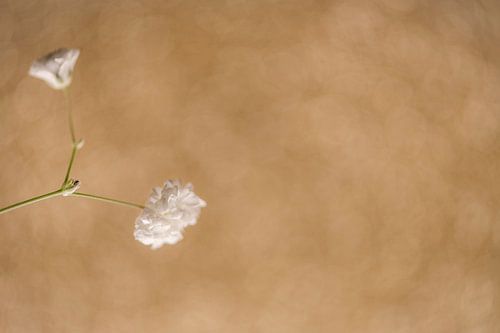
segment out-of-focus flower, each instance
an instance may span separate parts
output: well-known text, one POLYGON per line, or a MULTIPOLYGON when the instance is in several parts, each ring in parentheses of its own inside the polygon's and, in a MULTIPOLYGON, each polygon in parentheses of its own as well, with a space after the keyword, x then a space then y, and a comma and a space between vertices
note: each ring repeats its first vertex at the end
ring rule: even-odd
POLYGON ((71 49, 61 48, 46 55, 34 61, 28 73, 33 77, 38 78, 46 82, 51 87, 58 90, 66 88, 71 83, 73 70, 79 56, 80 52, 78 49, 71 49))
POLYGON ((135 239, 146 245, 150 245, 152 249, 156 249, 166 244, 175 244, 183 238, 182 233, 185 227, 196 224, 201 208, 206 206, 206 202, 197 196, 193 191, 192 185, 188 183, 184 186, 177 180, 168 180, 162 188, 158 187, 154 188, 146 204, 145 208, 135 222, 135 228, 134 235, 135 239))

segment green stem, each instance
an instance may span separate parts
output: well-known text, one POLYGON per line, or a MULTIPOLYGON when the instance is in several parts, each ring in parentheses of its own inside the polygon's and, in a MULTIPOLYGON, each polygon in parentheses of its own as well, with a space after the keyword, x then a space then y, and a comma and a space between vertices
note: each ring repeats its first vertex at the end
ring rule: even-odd
POLYGON ((138 204, 120 200, 95 195, 78 192, 76 192, 71 195, 74 196, 83 197, 100 201, 117 204, 135 207, 138 208, 143 209, 146 207, 145 206, 138 204))
POLYGON ((63 91, 65 98, 67 111, 68 113, 68 120, 71 139, 74 147, 76 144, 75 132, 74 128, 71 103, 69 92, 69 88, 67 88, 63 90, 63 91))
POLYGON ((69 163, 67 169, 64 181, 63 182, 62 186, 63 188, 66 184, 70 176, 70 174, 75 157, 78 149, 76 145, 74 143, 73 146, 72 151, 69 163))
POLYGON ((59 189, 58 190, 51 192, 38 196, 22 201, 6 207, 0 209, 0 214, 2 214, 31 204, 51 198, 59 196, 61 196, 64 191, 65 190, 59 189))
POLYGON ((65 97, 67 113, 68 113, 68 119, 69 129, 71 137, 72 143, 72 150, 71 155, 63 183, 62 188, 65 186, 70 176, 71 171, 73 163, 75 159, 77 150, 79 149, 78 144, 76 141, 72 113, 71 101, 69 92, 69 88, 63 89, 63 92, 65 97))

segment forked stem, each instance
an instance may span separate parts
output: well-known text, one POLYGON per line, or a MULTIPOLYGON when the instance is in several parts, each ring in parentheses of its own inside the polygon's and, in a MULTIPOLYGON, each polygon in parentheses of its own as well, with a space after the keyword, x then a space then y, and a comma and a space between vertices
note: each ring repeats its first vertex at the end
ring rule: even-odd
POLYGON ((58 190, 28 199, 11 205, 0 209, 0 214, 1 214, 41 201, 55 197, 64 195, 69 196, 74 196, 87 198, 99 201, 132 207, 143 209, 145 208, 145 206, 138 204, 121 200, 100 196, 84 193, 77 192, 69 194, 65 194, 67 191, 67 189, 58 189, 58 190))
POLYGON ((2 214, 31 204, 51 198, 59 196, 75 196, 82 197, 115 204, 128 206, 143 209, 146 208, 142 205, 121 200, 100 196, 77 192, 73 192, 79 187, 79 182, 72 179, 70 181, 71 170, 78 150, 82 147, 83 141, 77 142, 75 136, 75 132, 73 122, 71 103, 68 89, 63 89, 68 115, 69 130, 72 143, 72 151, 63 183, 60 189, 16 203, 0 209, 0 214, 2 214))

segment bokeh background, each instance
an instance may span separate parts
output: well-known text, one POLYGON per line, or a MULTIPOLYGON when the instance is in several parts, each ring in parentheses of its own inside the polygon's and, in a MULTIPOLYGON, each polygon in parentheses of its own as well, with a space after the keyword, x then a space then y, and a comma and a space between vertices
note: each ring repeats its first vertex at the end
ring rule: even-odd
POLYGON ((33 59, 62 46, 82 49, 71 88, 77 135, 87 141, 74 166, 74 174, 82 183, 82 191, 143 203, 152 189, 171 177, 194 183, 195 191, 208 202, 196 227, 187 228, 183 242, 153 251, 134 240, 132 232, 139 210, 75 198, 58 198, 0 216, 0 332, 500 332, 500 2, 495 0, 461 1, 380 0, 376 1, 320 1, 306 0, 118 1, 0 0, 0 207, 56 188, 62 182, 70 150, 63 95, 26 74, 33 59))

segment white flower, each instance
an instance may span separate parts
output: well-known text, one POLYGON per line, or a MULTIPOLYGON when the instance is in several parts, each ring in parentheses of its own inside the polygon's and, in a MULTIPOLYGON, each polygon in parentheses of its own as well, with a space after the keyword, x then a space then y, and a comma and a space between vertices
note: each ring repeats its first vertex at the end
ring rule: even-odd
POLYGON ((182 233, 185 227, 196 224, 201 208, 206 206, 206 202, 197 196, 193 191, 192 185, 188 183, 184 186, 177 180, 168 180, 162 188, 158 187, 154 188, 152 193, 148 200, 144 209, 136 221, 134 235, 135 239, 146 245, 150 245, 152 249, 156 249, 166 244, 175 244, 183 238, 182 233))
POLYGON ((46 55, 34 61, 29 71, 29 75, 33 77, 38 78, 46 82, 51 87, 58 90, 66 88, 71 83, 73 70, 80 53, 79 49, 69 49, 61 48, 46 55))

